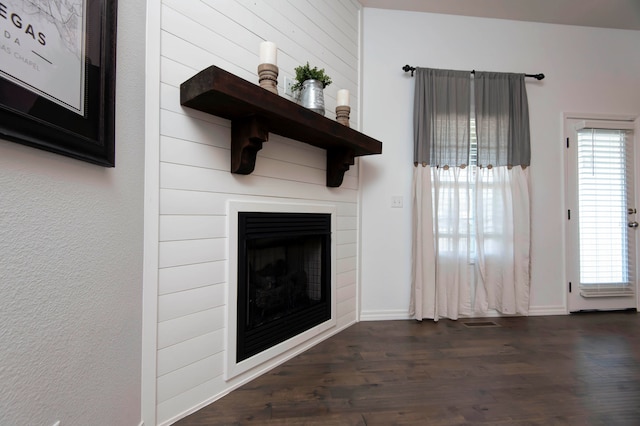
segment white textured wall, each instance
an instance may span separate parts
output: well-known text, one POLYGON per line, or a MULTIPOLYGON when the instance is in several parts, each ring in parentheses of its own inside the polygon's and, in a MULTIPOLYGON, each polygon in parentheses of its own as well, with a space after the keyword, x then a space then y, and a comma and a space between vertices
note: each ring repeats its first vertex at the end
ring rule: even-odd
POLYGON ((547 76, 543 81, 527 80, 530 115, 532 155, 532 275, 531 304, 532 314, 557 314, 566 312, 566 287, 564 277, 564 229, 563 112, 578 112, 612 114, 640 114, 640 31, 613 30, 374 9, 365 8, 363 22, 363 132, 386 143, 382 155, 363 159, 362 248, 362 319, 406 318, 410 296, 411 202, 413 79, 400 68, 404 65, 452 69, 536 73, 542 72, 547 76), (404 196, 404 209, 390 209, 390 202, 393 195, 404 196), (380 229, 395 229, 392 233, 380 239, 380 229))
POLYGON ((62 425, 136 425, 140 423, 142 235, 143 122, 144 3, 120 1, 118 22, 116 168, 108 169, 5 141, 0 140, 0 326, 0 424, 10 426, 35 425, 49 426, 59 419, 62 425))
POLYGON ((337 208, 337 326, 315 339, 317 341, 356 321, 357 306, 358 168, 352 166, 340 188, 326 188, 325 183, 326 151, 271 134, 258 155, 255 171, 247 176, 230 174, 230 121, 182 107, 179 103, 179 85, 204 68, 214 64, 257 85, 259 43, 265 39, 278 45, 279 91, 283 97, 284 75, 293 76, 295 67, 306 62, 325 69, 334 82, 324 91, 328 117, 334 120, 337 89, 348 88, 352 95, 351 127, 358 127, 359 51, 360 7, 356 0, 294 1, 271 1, 163 0, 161 10, 160 100, 158 313, 157 366, 157 423, 166 424, 225 394, 242 382, 281 361, 282 357, 229 381, 223 379, 225 347, 225 309, 233 309, 225 300, 228 268, 226 201, 232 200, 327 204, 337 208))

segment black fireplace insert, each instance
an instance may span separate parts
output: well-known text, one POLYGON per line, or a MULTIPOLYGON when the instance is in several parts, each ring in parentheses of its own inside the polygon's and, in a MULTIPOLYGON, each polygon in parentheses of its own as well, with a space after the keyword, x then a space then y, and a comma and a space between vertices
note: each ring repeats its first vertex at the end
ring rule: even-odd
POLYGON ((331 215, 322 213, 238 212, 238 290, 236 363, 246 359, 318 325, 331 318, 331 288, 330 284, 331 258, 331 215))

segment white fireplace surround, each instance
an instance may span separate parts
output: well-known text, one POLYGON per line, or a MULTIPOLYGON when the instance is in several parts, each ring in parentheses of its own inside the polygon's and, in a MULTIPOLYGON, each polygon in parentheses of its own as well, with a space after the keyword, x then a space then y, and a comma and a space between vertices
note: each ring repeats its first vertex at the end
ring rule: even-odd
POLYGON ((227 325, 225 329, 226 348, 225 353, 225 380, 230 380, 237 376, 293 350, 306 341, 323 333, 336 325, 336 242, 335 234, 336 228, 336 207, 332 205, 316 204, 262 202, 229 200, 227 203, 228 235, 228 284, 226 306, 227 325), (331 214, 331 256, 330 293, 331 315, 330 319, 304 332, 240 362, 236 362, 237 298, 238 212, 310 213, 318 213, 331 214))

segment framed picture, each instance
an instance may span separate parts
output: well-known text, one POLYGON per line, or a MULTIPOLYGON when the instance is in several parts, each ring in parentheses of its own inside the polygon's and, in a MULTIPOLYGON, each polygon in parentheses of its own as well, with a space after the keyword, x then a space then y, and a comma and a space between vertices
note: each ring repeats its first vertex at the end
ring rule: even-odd
POLYGON ((9 140, 107 167, 115 167, 115 68, 117 0, 0 0, 0 138, 9 140))

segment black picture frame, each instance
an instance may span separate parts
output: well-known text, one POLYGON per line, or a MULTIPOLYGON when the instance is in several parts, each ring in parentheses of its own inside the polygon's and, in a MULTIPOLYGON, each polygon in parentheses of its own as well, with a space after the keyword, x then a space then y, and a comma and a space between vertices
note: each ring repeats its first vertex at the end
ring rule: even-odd
MULTIPOLYGON (((56 103, 37 93, 11 81, 0 74, 0 138, 63 155, 102 166, 115 168, 115 114, 116 36, 117 0, 86 0, 85 52, 84 111, 80 114, 56 103)), ((13 33, 19 27, 11 21, 11 11, 6 8, 0 13, 0 25, 4 23, 13 33)), ((24 36, 26 23, 19 28, 24 36)), ((18 23, 18 18, 12 17, 18 23)))

